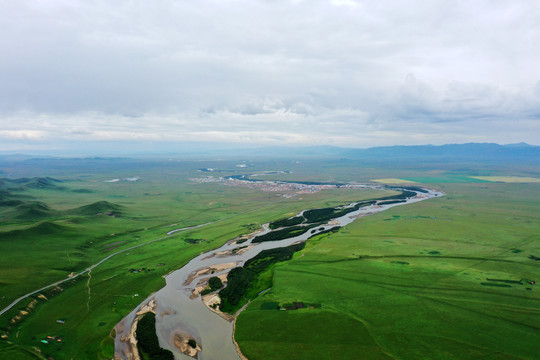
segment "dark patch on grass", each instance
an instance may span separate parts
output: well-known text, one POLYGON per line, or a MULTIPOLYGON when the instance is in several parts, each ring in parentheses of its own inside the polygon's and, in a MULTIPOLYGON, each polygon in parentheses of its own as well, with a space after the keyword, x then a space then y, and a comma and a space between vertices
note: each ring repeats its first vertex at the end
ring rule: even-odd
POLYGON ((94 193, 95 191, 88 189, 72 189, 71 191, 75 193, 94 193))
POLYGON ((274 310, 279 309, 280 306, 278 302, 265 302, 261 304, 260 309, 263 310, 274 310))
POLYGON ((185 242, 189 244, 199 244, 207 240, 205 239, 188 238, 187 238, 183 240, 185 241, 185 242))
POLYGON ((511 285, 498 283, 489 283, 483 282, 480 284, 484 286, 501 287, 511 287, 511 285))
POLYGON ((487 281, 498 282, 509 284, 517 284, 522 285, 523 283, 523 281, 521 280, 514 280, 498 279, 494 279, 486 278, 487 281))

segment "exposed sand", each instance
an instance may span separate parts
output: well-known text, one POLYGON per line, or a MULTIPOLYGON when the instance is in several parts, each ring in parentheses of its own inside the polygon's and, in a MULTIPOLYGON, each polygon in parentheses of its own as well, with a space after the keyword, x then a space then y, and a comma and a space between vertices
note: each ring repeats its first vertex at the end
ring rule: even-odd
POLYGON ((356 218, 359 218, 370 215, 377 213, 378 212, 365 212, 367 213, 363 213, 356 215, 356 218))
POLYGON ((194 279, 200 276, 205 275, 212 274, 212 272, 219 272, 235 267, 239 263, 237 262, 230 262, 228 263, 221 264, 215 265, 213 265, 209 267, 205 267, 196 271, 193 272, 186 280, 183 285, 186 286, 190 284, 194 279))
POLYGON ((168 308, 168 309, 161 313, 160 316, 162 317, 166 315, 176 314, 176 311, 171 309, 172 308, 168 308))
POLYGON ((235 316, 231 314, 220 312, 219 307, 213 308, 212 305, 217 304, 219 305, 221 301, 220 297, 216 294, 209 294, 202 297, 203 304, 204 303, 208 308, 208 309, 217 314, 221 317, 230 322, 234 320, 235 316))
POLYGON ((237 317, 240 313, 246 306, 245 306, 241 309, 240 309, 234 318, 233 325, 233 329, 232 340, 235 346, 238 356, 243 360, 249 360, 242 352, 239 345, 236 341, 234 336, 236 328, 236 319, 237 317))
MULTIPOLYGON (((141 316, 146 313, 151 312, 155 313, 157 305, 155 300, 151 299, 147 304, 142 306, 136 314, 137 315, 131 325, 130 331, 127 335, 123 335, 119 340, 128 344, 124 352, 124 354, 128 360, 140 360, 140 356, 138 352, 137 346, 136 331, 138 322, 141 316)), ((125 323, 125 318, 114 328, 117 333, 121 333, 124 331, 125 323)), ((115 352, 115 360, 122 360, 119 354, 115 352)))
MULTIPOLYGON (((200 293, 207 288, 209 278, 205 278, 200 280, 197 284, 197 285, 190 296, 190 299, 194 299, 199 296, 200 293)), ((227 281, 227 277, 228 273, 227 273, 216 276, 221 280, 224 285, 226 285, 227 281)))
POLYGON ((235 249, 224 251, 217 252, 210 257, 213 257, 215 256, 220 257, 226 257, 232 255, 240 255, 246 252, 251 249, 254 245, 246 245, 246 247, 238 250, 236 251, 234 251, 235 249))
POLYGON ((171 345, 172 344, 179 350, 184 354, 195 358, 197 357, 197 353, 202 350, 201 345, 197 342, 195 349, 188 344, 189 340, 197 341, 194 337, 189 334, 179 331, 175 331, 171 336, 170 341, 171 345))

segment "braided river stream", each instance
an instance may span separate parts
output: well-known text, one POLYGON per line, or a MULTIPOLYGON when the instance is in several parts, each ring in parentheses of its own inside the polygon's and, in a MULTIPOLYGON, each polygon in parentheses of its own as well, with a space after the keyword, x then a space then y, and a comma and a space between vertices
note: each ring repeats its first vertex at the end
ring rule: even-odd
MULTIPOLYGON (((344 227, 360 217, 380 212, 395 206, 404 205, 443 195, 441 192, 425 189, 414 191, 415 195, 407 198, 404 202, 388 204, 384 204, 385 200, 380 200, 372 204, 333 219, 300 235, 282 240, 251 243, 254 238, 272 231, 266 223, 261 230, 243 237, 246 241, 240 244, 237 238, 229 241, 219 248, 199 255, 184 266, 166 276, 166 285, 143 301, 116 326, 115 351, 115 359, 129 360, 138 359, 134 333, 139 315, 150 310, 156 314, 156 331, 161 347, 172 351, 176 360, 187 360, 196 358, 200 360, 236 360, 241 359, 233 340, 233 332, 234 316, 222 316, 209 308, 202 300, 198 292, 206 287, 209 277, 219 276, 223 279, 232 268, 240 266, 263 250, 284 247, 304 241, 311 237, 335 227, 344 227), (187 355, 180 350, 183 342, 185 347, 188 338, 195 340, 200 348, 194 357, 187 355)), ((206 298, 211 297, 217 295, 206 295, 206 298)), ((348 206, 355 206, 355 202, 348 206)))

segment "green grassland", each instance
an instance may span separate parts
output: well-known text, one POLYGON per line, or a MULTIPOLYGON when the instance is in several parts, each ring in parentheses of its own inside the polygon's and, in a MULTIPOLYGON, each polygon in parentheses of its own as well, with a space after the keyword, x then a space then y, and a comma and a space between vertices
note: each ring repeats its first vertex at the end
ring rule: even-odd
POLYGON ((243 352, 250 360, 265 359, 458 359, 537 359, 540 336, 540 297, 538 285, 529 285, 526 280, 540 280, 540 264, 530 256, 540 256, 540 188, 539 184, 441 183, 436 186, 446 192, 447 196, 391 209, 382 213, 360 219, 335 234, 326 234, 308 241, 306 248, 289 262, 277 264, 273 269, 273 288, 252 302, 238 317, 235 336, 243 352), (290 303, 296 301, 322 304, 322 308, 279 311, 264 306, 269 303, 290 303))
POLYGON ((255 189, 191 182, 188 178, 200 176, 194 164, 182 165, 175 164, 175 168, 164 167, 141 170, 120 166, 121 170, 105 169, 89 173, 65 169, 35 169, 33 174, 27 169, 30 182, 43 185, 43 181, 30 178, 42 174, 61 181, 48 186, 16 188, 10 185, 4 194, 8 202, 16 198, 33 211, 21 211, 20 202, 14 202, 0 208, 0 251, 3 255, 0 268, 0 308, 4 307, 20 296, 85 269, 113 253, 163 237, 160 241, 120 253, 84 275, 24 300, 0 317, 0 333, 6 337, 0 341, 0 359, 44 358, 65 359, 104 359, 113 357, 112 329, 117 322, 149 295, 164 285, 163 276, 181 266, 200 253, 219 246, 228 240, 259 228, 262 223, 293 215, 302 209, 342 205, 351 201, 396 194, 392 191, 337 189, 302 195, 288 199, 255 189), (179 228, 207 223, 217 221, 204 227, 164 237, 167 231, 179 228), (140 181, 108 183, 103 180, 140 176, 140 181), (48 336, 60 337, 63 341, 46 344, 40 342, 48 336))
POLYGON ((200 253, 215 248, 232 238, 259 228, 262 223, 290 217, 302 209, 332 207, 358 200, 394 195, 394 191, 335 189, 285 198, 270 192, 211 183, 193 183, 188 178, 209 175, 219 176, 270 170, 286 170, 292 173, 260 178, 312 181, 367 181, 378 178, 442 178, 432 182, 449 196, 393 209, 355 222, 336 234, 326 234, 307 242, 307 248, 286 263, 278 263, 262 274, 245 296, 251 298, 273 284, 273 289, 257 299, 239 316, 236 337, 250 360, 280 358, 349 358, 384 359, 392 357, 405 359, 534 358, 534 344, 538 342, 538 287, 487 280, 540 279, 538 265, 530 256, 539 256, 539 185, 441 181, 472 175, 494 176, 515 175, 539 177, 535 169, 496 169, 466 165, 438 166, 435 170, 418 166, 384 168, 343 162, 319 161, 250 163, 248 169, 235 168, 236 161, 133 161, 113 159, 92 159, 83 161, 13 164, 0 169, 11 178, 28 177, 25 183, 5 182, 0 191, 0 255, 0 309, 17 297, 81 271, 116 251, 125 250, 85 275, 24 300, 0 318, 0 354, 1 359, 109 359, 113 357, 112 327, 146 297, 164 285, 163 276, 181 266, 200 253), (297 301, 322 304, 321 308, 290 311, 260 310, 262 304, 271 301, 282 303, 297 301), (164 237, 169 230, 213 222, 207 226, 164 237), (62 342, 44 344, 39 341, 49 336, 62 338, 62 342), (200 173, 198 168, 217 168, 219 173, 200 173), (103 182, 138 176, 140 181, 103 182), (127 248, 164 238, 133 250, 127 248))

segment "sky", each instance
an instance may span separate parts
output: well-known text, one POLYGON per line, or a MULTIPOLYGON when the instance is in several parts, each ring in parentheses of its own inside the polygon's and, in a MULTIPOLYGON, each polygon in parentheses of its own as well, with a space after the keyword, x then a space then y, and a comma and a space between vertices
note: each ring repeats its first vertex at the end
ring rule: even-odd
POLYGON ((154 151, 192 143, 234 146, 313 146, 326 145, 363 148, 374 146, 479 142, 513 143, 524 142, 540 146, 540 1, 536 0, 504 1, 342 0, 248 0, 244 1, 130 0, 0 0, 0 151, 44 152, 111 151, 121 148, 154 151))

